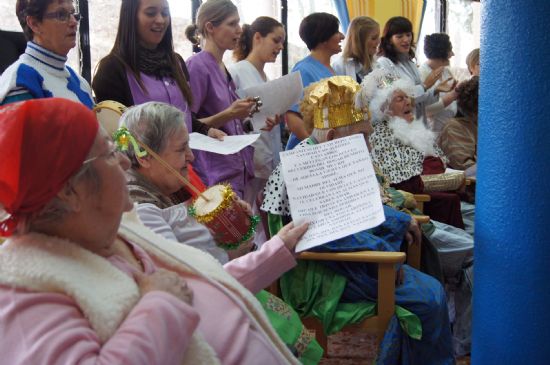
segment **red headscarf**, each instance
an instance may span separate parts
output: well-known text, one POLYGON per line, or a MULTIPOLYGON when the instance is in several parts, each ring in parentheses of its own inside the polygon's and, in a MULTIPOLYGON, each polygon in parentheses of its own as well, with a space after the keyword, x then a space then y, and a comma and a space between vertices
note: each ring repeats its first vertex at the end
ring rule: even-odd
POLYGON ((0 235, 5 236, 11 235, 21 214, 36 212, 42 209, 61 189, 64 185, 81 167, 92 146, 98 130, 98 124, 95 114, 82 104, 61 98, 45 98, 10 104, 0 108, 0 202, 11 217, 0 223, 0 235))

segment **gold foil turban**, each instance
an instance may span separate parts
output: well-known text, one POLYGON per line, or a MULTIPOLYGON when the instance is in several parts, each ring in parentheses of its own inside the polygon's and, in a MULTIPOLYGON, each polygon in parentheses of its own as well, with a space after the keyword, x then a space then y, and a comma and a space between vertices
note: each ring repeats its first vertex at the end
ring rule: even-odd
POLYGON ((355 104, 355 98, 357 93, 360 89, 360 85, 352 78, 348 76, 333 76, 310 85, 306 88, 304 98, 301 105, 302 113, 305 119, 309 117, 313 119, 313 124, 314 128, 321 129, 336 128, 354 124, 369 118, 368 109, 356 109, 355 104))

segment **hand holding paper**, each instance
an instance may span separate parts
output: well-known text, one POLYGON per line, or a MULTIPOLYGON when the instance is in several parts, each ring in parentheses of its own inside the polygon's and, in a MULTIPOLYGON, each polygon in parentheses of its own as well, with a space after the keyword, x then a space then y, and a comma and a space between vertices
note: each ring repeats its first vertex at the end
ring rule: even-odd
POLYGON ((310 222, 309 228, 296 247, 297 252, 305 250, 376 226, 385 221, 378 183, 363 135, 354 135, 319 144, 281 153, 282 169, 290 204, 291 215, 296 225, 306 221, 310 222))

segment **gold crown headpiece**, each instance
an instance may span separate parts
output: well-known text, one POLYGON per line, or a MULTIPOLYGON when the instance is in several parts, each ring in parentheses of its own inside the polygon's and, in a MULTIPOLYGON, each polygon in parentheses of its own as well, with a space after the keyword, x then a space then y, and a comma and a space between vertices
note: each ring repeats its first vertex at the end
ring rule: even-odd
POLYGON ((337 128, 361 122, 365 120, 365 112, 369 119, 368 108, 360 109, 356 109, 355 104, 355 98, 357 93, 360 89, 360 85, 352 78, 348 76, 333 76, 313 84, 306 89, 302 105, 313 109, 313 122, 314 128, 320 129, 337 128))

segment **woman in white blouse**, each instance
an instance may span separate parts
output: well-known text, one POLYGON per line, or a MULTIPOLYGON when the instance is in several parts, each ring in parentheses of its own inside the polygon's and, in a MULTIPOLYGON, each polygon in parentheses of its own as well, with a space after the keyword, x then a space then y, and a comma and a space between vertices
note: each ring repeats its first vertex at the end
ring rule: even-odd
POLYGON ((414 34, 412 30, 412 23, 407 18, 401 17, 394 17, 389 19, 385 25, 381 39, 376 67, 385 69, 389 73, 396 77, 411 80, 415 85, 414 98, 416 113, 416 118, 421 118, 427 126, 427 121, 425 107, 438 101, 439 97, 439 91, 448 91, 451 80, 445 80, 436 86, 436 82, 441 78, 443 71, 443 67, 439 67, 433 71, 422 82, 416 63, 412 61, 415 57, 414 34))
MULTIPOLYGON (((283 48, 286 35, 282 24, 273 18, 263 16, 258 18, 249 25, 245 23, 237 46, 234 50, 234 57, 238 62, 228 68, 238 91, 269 81, 263 69, 267 63, 274 62, 283 48)), ((277 115, 264 120, 252 122, 254 130, 262 134, 253 145, 254 149, 254 167, 255 177, 245 189, 245 200, 250 203, 254 202, 259 191, 261 191, 274 168, 279 164, 279 153, 282 149, 280 129, 275 127, 280 119, 277 115)))

